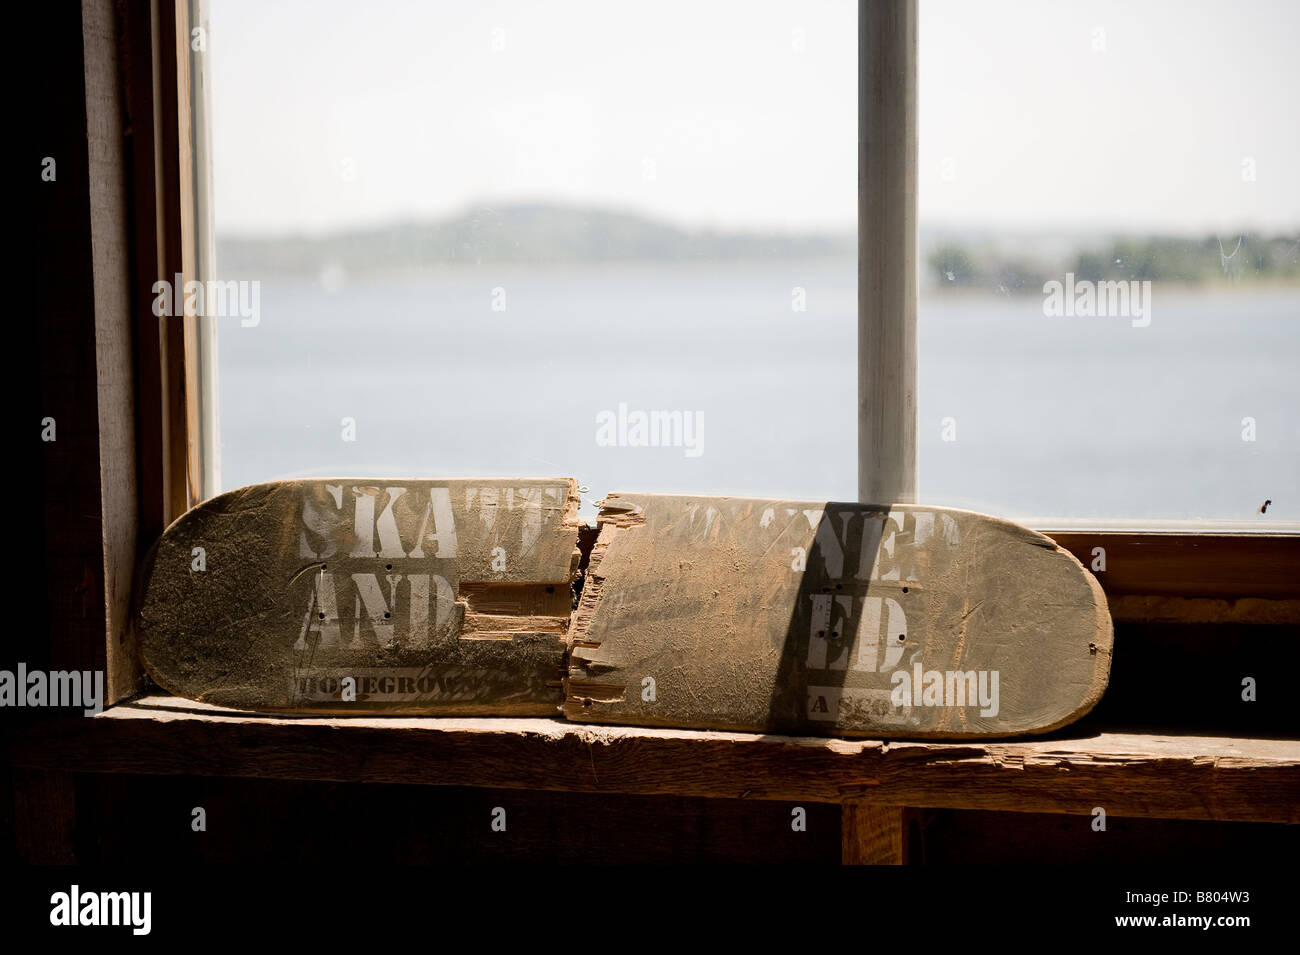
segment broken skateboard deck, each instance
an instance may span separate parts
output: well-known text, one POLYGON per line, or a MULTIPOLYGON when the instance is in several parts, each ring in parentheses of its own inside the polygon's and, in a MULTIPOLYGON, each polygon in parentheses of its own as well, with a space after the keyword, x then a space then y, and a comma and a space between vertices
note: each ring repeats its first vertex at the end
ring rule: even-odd
POLYGON ((1106 687, 1112 643, 1111 622, 1100 586, 1075 558, 1047 538, 1007 521, 951 509, 644 494, 612 494, 605 498, 594 535, 579 524, 577 484, 569 479, 469 480, 314 480, 257 485, 217 496, 179 518, 159 540, 145 568, 135 616, 145 668, 160 686, 178 695, 235 708, 301 713, 559 715, 585 722, 848 736, 978 738, 1044 732, 1072 722, 1092 708, 1106 687))
POLYGON ((570 480, 323 481, 257 484, 210 499, 179 518, 162 536, 151 557, 137 621, 144 665, 156 683, 173 693, 219 705, 262 710, 510 715, 553 714, 562 697, 559 687, 572 602, 571 587, 579 562, 576 484, 570 480))

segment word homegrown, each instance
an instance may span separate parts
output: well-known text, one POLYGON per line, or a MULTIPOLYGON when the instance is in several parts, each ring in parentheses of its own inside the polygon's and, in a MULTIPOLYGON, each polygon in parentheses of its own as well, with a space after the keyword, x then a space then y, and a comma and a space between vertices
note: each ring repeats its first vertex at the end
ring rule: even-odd
POLYGON ((617 411, 603 410, 597 413, 595 441, 599 447, 682 447, 686 457, 694 458, 703 455, 703 411, 693 411, 628 410, 627 404, 620 401, 617 411))
POLYGON ((1094 282, 1085 280, 1076 282, 1074 273, 1067 272, 1064 281, 1050 280, 1043 285, 1044 300, 1043 313, 1046 317, 1129 317, 1133 327, 1148 327, 1151 322, 1151 280, 1126 280, 1094 282))

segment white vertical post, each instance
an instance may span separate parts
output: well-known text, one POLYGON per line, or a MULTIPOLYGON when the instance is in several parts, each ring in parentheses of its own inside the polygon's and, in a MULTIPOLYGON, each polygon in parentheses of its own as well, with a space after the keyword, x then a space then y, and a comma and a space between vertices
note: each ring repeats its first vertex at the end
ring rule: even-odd
POLYGON ((917 494, 917 355, 916 332, 917 300, 917 0, 859 0, 859 218, 858 427, 859 501, 867 503, 915 502, 917 494))
MULTIPOLYGON (((917 0, 859 0, 859 217, 858 416, 859 502, 874 504, 912 503, 917 497, 917 355, 916 332, 917 300, 916 162, 917 152, 917 0)), ((908 862, 910 810, 903 807, 844 804, 842 808, 843 862, 848 863, 899 864, 908 862)))

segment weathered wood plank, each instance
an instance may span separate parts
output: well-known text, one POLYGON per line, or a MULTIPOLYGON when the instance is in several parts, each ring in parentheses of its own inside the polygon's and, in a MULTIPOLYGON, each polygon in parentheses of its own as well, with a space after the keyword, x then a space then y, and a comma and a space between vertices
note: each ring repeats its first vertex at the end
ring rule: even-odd
POLYGON ((75 765, 79 771, 266 777, 579 791, 686 795, 1086 814, 1099 804, 1112 816, 1300 822, 1300 741, 1102 733, 1085 737, 965 743, 883 742, 673 729, 584 726, 549 718, 284 717, 161 708, 193 705, 160 696, 114 707, 96 717, 53 721, 11 733, 7 743, 14 765, 52 769, 75 765))
POLYGON ((1044 532, 1060 546, 1073 553, 1086 567, 1096 567, 1097 577, 1108 597, 1127 595, 1157 597, 1210 598, 1232 601, 1248 598, 1293 601, 1300 598, 1300 536, 1292 534, 1256 534, 1075 531, 1063 532, 1044 532))
POLYGON ((579 561, 576 484, 570 480, 474 480, 392 481, 319 480, 258 485, 221 495, 186 513, 162 536, 150 560, 137 618, 145 664, 157 683, 181 695, 223 705, 269 710, 515 714, 555 712, 559 702, 572 579, 579 561))
POLYGON ((581 721, 885 737, 985 737, 1044 732, 1067 724, 1092 708, 1106 686, 1112 645, 1111 624, 1102 590, 1075 558, 1042 536, 1012 523, 968 512, 924 507, 613 494, 603 503, 601 526, 570 633, 572 646, 564 714, 581 721))
POLYGON ((1245 597, 1236 599, 1130 595, 1121 594, 1107 597, 1113 621, 1129 623, 1238 624, 1261 626, 1294 626, 1300 624, 1300 599, 1270 599, 1245 597))
POLYGON ((130 269, 126 224, 130 220, 122 137, 123 120, 119 57, 113 4, 103 0, 40 7, 35 21, 50 79, 32 94, 41 167, 27 180, 33 188, 32 288, 60 293, 33 295, 30 330, 9 350, 37 363, 37 387, 28 389, 34 448, 39 456, 33 478, 39 493, 36 506, 19 516, 37 518, 38 566, 32 569, 39 593, 25 624, 8 642, 14 660, 49 669, 103 671, 105 703, 136 693, 143 681, 135 650, 127 638, 130 593, 137 554, 136 447, 132 424, 133 402, 130 269))
POLYGON ((841 862, 847 865, 901 865, 910 862, 909 828, 914 814, 909 808, 868 803, 847 802, 842 806, 841 829, 841 862))
POLYGON ((1108 599, 1113 621, 1273 625, 1300 625, 1300 535, 1277 533, 1218 533, 1126 532, 1102 531, 1043 532, 1094 572, 1108 599))
POLYGON ((132 365, 131 269, 127 228, 128 211, 116 27, 112 4, 106 0, 88 0, 82 4, 87 100, 86 118, 90 183, 90 238, 94 287, 93 320, 95 339, 99 453, 105 616, 105 705, 136 693, 144 681, 128 626, 133 572, 137 555, 137 472, 132 365))

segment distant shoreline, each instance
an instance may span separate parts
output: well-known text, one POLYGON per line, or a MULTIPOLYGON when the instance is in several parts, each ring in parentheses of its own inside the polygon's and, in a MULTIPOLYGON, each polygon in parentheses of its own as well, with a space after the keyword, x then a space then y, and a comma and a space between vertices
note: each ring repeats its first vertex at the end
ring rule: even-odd
MULTIPOLYGON (((319 237, 291 236, 253 238, 217 236, 217 266, 223 276, 242 277, 265 274, 310 277, 330 273, 348 277, 409 276, 476 268, 673 266, 806 261, 857 261, 857 236, 843 233, 792 234, 694 230, 623 211, 539 204, 478 207, 444 220, 361 229, 319 237)), ((923 228, 920 268, 926 289, 986 289, 993 294, 1040 294, 1044 283, 1070 272, 1083 281, 1150 280, 1166 287, 1292 287, 1300 284, 1300 233, 1271 236, 1248 235, 1181 237, 1159 235, 1029 241, 1024 235, 989 233, 977 236, 923 228)))
MULTIPOLYGON (((1267 281, 1253 280, 1234 282, 1226 280, 1201 283, 1178 282, 1170 280, 1160 280, 1158 285, 1161 295, 1171 295, 1180 296, 1222 294, 1226 296, 1243 291, 1254 293, 1275 293, 1300 292, 1300 279, 1267 281)), ((993 288, 970 285, 950 287, 930 283, 922 285, 920 290, 923 297, 957 301, 963 299, 1027 298, 1040 297, 1044 294, 1041 287, 1036 289, 1028 286, 1003 292, 993 288)))

